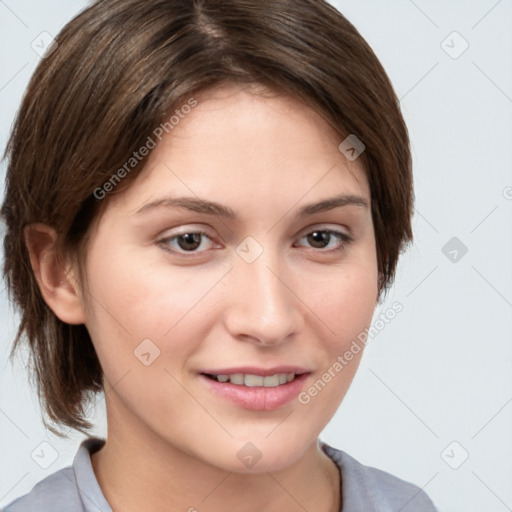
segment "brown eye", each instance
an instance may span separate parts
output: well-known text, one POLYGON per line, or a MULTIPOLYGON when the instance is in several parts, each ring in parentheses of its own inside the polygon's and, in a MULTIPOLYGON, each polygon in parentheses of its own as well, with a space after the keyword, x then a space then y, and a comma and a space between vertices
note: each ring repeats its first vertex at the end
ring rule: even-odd
POLYGON ((178 234, 159 240, 158 243, 161 246, 167 251, 178 254, 195 253, 201 253, 208 249, 212 244, 210 237, 205 232, 199 231, 192 231, 178 234))
POLYGON ((327 252, 341 250, 351 242, 353 241, 353 238, 349 235, 343 232, 335 230, 326 229, 324 230, 315 230, 302 237, 301 240, 305 239, 310 247, 314 249, 328 249, 322 252, 327 252))
POLYGON ((310 242, 313 247, 318 248, 322 248, 328 245, 331 239, 331 233, 327 231, 315 231, 308 235, 307 236, 308 242, 310 242))
POLYGON ((196 249, 200 246, 202 234, 198 233, 187 233, 182 235, 177 236, 176 238, 178 242, 178 246, 182 249, 186 251, 192 251, 196 249))

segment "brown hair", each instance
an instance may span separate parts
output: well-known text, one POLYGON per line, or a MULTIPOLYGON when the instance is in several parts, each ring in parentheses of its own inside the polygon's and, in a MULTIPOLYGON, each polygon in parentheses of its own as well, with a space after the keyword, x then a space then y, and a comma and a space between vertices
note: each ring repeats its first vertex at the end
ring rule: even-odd
MULTIPOLYGON (((31 267, 23 232, 27 225, 40 221, 53 227, 59 235, 59 248, 68 254, 83 255, 92 220, 97 220, 108 198, 99 202, 96 191, 113 177, 175 109, 196 93, 226 81, 244 84, 260 84, 292 95, 317 110, 343 139, 353 133, 367 146, 360 157, 370 185, 381 295, 393 280, 399 253, 410 239, 413 196, 409 139, 396 96, 386 74, 372 50, 351 23, 334 8, 322 0, 99 0, 79 14, 58 34, 56 49, 41 61, 28 86, 6 150, 8 161, 5 197, 1 212, 6 223, 4 276, 12 299, 21 311, 21 320, 13 348, 12 355, 25 334, 30 350, 33 373, 46 417, 45 426, 58 433, 51 423, 66 425, 85 432, 91 426, 83 414, 87 396, 102 389, 102 371, 85 325, 69 325, 59 320, 43 299, 31 267)), ((143 159, 114 187, 118 193, 132 181, 143 167, 143 159)))

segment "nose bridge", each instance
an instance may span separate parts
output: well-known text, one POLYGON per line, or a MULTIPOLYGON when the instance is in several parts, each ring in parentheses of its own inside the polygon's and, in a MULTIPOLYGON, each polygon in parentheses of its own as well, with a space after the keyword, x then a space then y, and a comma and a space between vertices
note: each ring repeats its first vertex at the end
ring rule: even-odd
POLYGON ((285 263, 275 247, 264 247, 253 240, 246 240, 246 244, 242 243, 237 249, 238 256, 232 276, 234 289, 232 299, 230 325, 234 335, 246 335, 259 340, 260 343, 268 344, 277 343, 283 340, 298 328, 297 300, 295 296, 286 284, 290 273, 285 271, 285 263))

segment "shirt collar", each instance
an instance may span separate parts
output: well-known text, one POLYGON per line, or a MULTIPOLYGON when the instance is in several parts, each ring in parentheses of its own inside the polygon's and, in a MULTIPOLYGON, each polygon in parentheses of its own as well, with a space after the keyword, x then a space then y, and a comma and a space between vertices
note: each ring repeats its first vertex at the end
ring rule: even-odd
POLYGON ((79 493, 84 507, 84 512, 113 512, 105 498, 94 473, 91 460, 91 455, 98 450, 105 444, 106 440, 93 437, 87 439, 82 442, 76 455, 73 462, 73 468, 79 493))

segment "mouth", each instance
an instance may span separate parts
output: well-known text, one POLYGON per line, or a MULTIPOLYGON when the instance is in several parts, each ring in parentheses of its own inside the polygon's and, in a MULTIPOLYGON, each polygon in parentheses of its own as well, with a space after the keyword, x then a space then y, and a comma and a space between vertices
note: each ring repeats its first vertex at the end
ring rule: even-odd
POLYGON ((201 380, 214 397, 218 397, 240 408, 256 411, 272 411, 292 402, 302 390, 305 381, 311 372, 299 367, 282 367, 270 369, 245 368, 200 371, 201 380))
POLYGON ((206 377, 221 383, 230 383, 238 386, 255 387, 269 387, 267 388, 275 387, 286 384, 294 380, 301 374, 289 373, 277 373, 273 375, 267 376, 252 374, 235 373, 231 374, 211 374, 203 373, 206 377))

